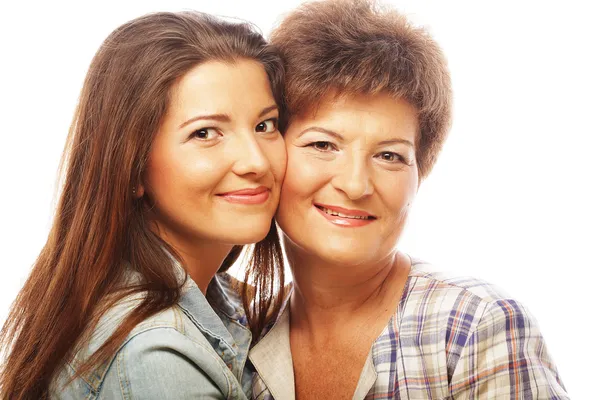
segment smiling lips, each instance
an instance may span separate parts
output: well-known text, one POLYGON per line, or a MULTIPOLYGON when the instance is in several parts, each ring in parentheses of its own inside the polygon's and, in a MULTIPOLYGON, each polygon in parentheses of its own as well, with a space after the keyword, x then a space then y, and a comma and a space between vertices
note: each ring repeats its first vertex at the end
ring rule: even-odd
POLYGON ((270 193, 270 189, 264 186, 259 186, 261 187, 250 189, 243 189, 241 190, 223 193, 218 195, 227 201, 232 203, 252 205, 253 204, 261 204, 267 201, 269 197, 270 193))
POLYGON ((344 227, 359 227, 367 225, 376 220, 376 217, 364 211, 346 209, 341 207, 319 204, 314 204, 315 208, 330 222, 337 226, 344 227))

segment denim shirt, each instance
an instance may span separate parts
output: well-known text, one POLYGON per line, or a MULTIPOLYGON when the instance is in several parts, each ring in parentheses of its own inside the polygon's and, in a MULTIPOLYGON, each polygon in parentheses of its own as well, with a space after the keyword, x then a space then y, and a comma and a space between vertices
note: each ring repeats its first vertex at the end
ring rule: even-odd
POLYGON ((234 279, 224 273, 216 275, 209 285, 205 297, 190 277, 187 281, 178 304, 145 320, 134 328, 108 362, 83 375, 73 379, 74 373, 85 360, 106 341, 133 308, 140 300, 140 296, 122 301, 112 308, 101 319, 88 341, 62 369, 50 388, 50 399, 247 399, 251 390, 251 373, 245 367, 251 341, 251 333, 246 326, 246 319, 239 297, 232 287, 234 279))

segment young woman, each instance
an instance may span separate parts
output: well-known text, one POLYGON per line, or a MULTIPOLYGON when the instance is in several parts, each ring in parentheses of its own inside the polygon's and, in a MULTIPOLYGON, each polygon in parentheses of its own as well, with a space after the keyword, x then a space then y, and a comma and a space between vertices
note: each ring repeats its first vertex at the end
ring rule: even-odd
POLYGON ((244 369, 253 331, 259 333, 269 309, 277 309, 281 301, 276 289, 281 284, 280 251, 266 242, 278 243, 273 220, 286 163, 285 146, 277 127, 283 69, 278 55, 250 25, 228 23, 197 12, 149 14, 120 26, 106 39, 92 61, 81 94, 64 158, 66 167, 58 209, 48 240, 16 301, 1 334, 1 350, 7 353, 0 376, 0 397, 8 399, 81 398, 117 399, 216 398, 244 399, 249 392, 251 375, 244 369), (254 247, 254 257, 239 295, 234 281, 223 274, 240 253, 241 246, 265 239, 254 247))
POLYGON ((254 398, 295 399, 563 399, 567 397, 534 319, 521 304, 486 282, 437 273, 429 266, 395 249, 420 183, 430 173, 449 128, 451 112, 451 86, 445 60, 437 44, 422 30, 412 27, 404 17, 393 11, 380 9, 369 0, 309 2, 287 16, 272 35, 272 43, 281 49, 286 69, 286 100, 290 110, 284 136, 289 158, 277 216, 293 275, 293 290, 278 320, 251 351, 250 358, 257 371, 253 390, 254 398))

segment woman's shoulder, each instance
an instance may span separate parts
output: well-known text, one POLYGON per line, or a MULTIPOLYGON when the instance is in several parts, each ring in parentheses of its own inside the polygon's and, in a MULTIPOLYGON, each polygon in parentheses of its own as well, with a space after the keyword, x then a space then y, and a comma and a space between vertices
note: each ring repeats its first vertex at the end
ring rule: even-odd
POLYGON ((412 355, 411 362, 398 362, 397 367, 407 369, 401 373, 405 376, 421 376, 429 382, 439 382, 437 386, 428 389, 439 390, 445 399, 450 393, 459 398, 466 393, 477 394, 487 398, 503 398, 515 392, 519 395, 538 393, 540 398, 567 398, 555 367, 548 353, 536 320, 523 304, 496 286, 481 279, 453 274, 439 269, 423 261, 413 260, 411 271, 395 316, 385 332, 378 340, 374 353, 382 360, 381 354, 402 354, 400 358, 412 355), (416 362, 420 357, 434 357, 430 360, 416 362), (445 362, 445 368, 439 369, 439 361, 445 362), (402 347, 402 352, 395 352, 398 346, 402 347))
POLYGON ((440 269, 433 265, 424 261, 417 259, 412 259, 412 264, 406 289, 409 291, 408 295, 415 297, 431 300, 435 298, 443 297, 447 302, 452 300, 457 301, 470 301, 480 303, 483 305, 505 300, 513 300, 513 298, 503 289, 494 284, 479 278, 457 274, 446 270, 440 269))
POLYGON ((174 309, 168 309, 144 321, 133 329, 118 349, 108 361, 89 372, 81 375, 76 374, 77 369, 85 359, 81 352, 65 366, 52 388, 53 398, 67 399, 90 398, 147 398, 151 399, 168 398, 220 398, 224 397, 243 398, 243 393, 211 345, 201 334, 197 335, 190 334, 194 330, 187 328, 174 309))
MULTIPOLYGON (((111 356, 102 364, 95 367, 90 371, 81 375, 61 391, 85 388, 91 392, 99 392, 105 381, 111 367, 115 365, 119 353, 123 352, 124 348, 142 342, 149 347, 153 345, 152 340, 146 340, 153 337, 156 342, 155 333, 149 333, 156 330, 161 331, 172 330, 180 332, 184 330, 181 313, 174 307, 170 307, 138 323, 128 334, 111 356)), ((90 358, 94 354, 105 344, 118 328, 143 300, 143 294, 134 294, 126 297, 118 301, 105 311, 94 326, 86 331, 77 346, 74 354, 66 363, 60 373, 58 381, 64 384, 68 382, 90 358)))
MULTIPOLYGON (((414 259, 410 275, 399 311, 398 325, 402 342, 414 347, 418 354, 425 354, 419 346, 429 346, 427 354, 445 354, 446 368, 444 372, 452 397, 460 397, 466 393, 479 394, 486 397, 503 398, 511 394, 524 395, 537 393, 540 398, 568 398, 549 353, 537 322, 526 306, 503 290, 485 280, 457 275, 439 270, 430 264, 414 259)), ((432 370, 429 375, 434 376, 438 371, 432 370)))
MULTIPOLYGON (((146 296, 145 292, 136 292, 122 297, 117 300, 106 298, 104 304, 109 304, 109 307, 103 309, 99 306, 100 316, 96 323, 85 331, 76 349, 72 362, 76 364, 84 362, 93 354, 102 347, 131 314, 142 304, 146 296)), ((121 344, 121 347, 127 344, 131 339, 147 330, 161 328, 171 328, 177 330, 183 330, 183 320, 181 311, 174 305, 160 311, 157 313, 146 318, 133 327, 121 344)))
POLYGON ((508 322, 519 320, 528 325, 536 325, 537 323, 526 307, 519 301, 497 286, 482 279, 460 275, 439 269, 427 262, 413 259, 411 270, 397 312, 398 321, 407 326, 412 326, 412 321, 421 321, 423 325, 437 331, 445 331, 449 334, 459 330, 467 336, 485 324, 492 320, 498 329, 508 322))
MULTIPOLYGON (((121 346, 125 345, 136 336, 152 330, 169 329, 179 332, 185 336, 196 336, 197 329, 190 329, 189 325, 192 323, 186 314, 185 307, 181 304, 183 299, 201 307, 217 307, 222 308, 232 315, 244 311, 240 309, 241 299, 237 288, 240 284, 236 279, 227 274, 217 274, 209 286, 207 295, 211 294, 216 304, 211 306, 196 297, 203 296, 191 279, 187 279, 182 289, 180 302, 162 310, 140 322, 131 329, 121 346)), ((92 330, 87 333, 84 345, 78 348, 76 358, 85 359, 99 349, 125 320, 143 301, 146 293, 134 293, 119 300, 104 312, 92 330)))
MULTIPOLYGON (((199 301, 200 291, 195 289, 192 281, 183 288, 182 298, 180 302, 149 317, 134 326, 107 361, 81 376, 75 372, 99 349, 105 344, 117 329, 144 299, 145 294, 135 294, 121 299, 105 312, 72 357, 61 371, 55 385, 57 398, 80 398, 86 393, 127 398, 127 393, 143 398, 145 393, 153 393, 151 398, 162 398, 155 396, 160 393, 167 397, 186 398, 194 395, 187 391, 202 388, 206 391, 197 394, 209 396, 214 391, 214 397, 223 397, 223 390, 236 390, 226 366, 214 349, 214 345, 199 326, 203 323, 201 316, 193 314, 198 310, 186 310, 184 300, 196 307, 209 307, 208 303, 199 301), (199 386, 194 389, 180 383, 194 381, 199 382, 199 386), (202 384, 202 378, 207 380, 206 386, 202 384)), ((233 281, 229 281, 227 277, 218 277, 219 290, 233 294, 233 281)))

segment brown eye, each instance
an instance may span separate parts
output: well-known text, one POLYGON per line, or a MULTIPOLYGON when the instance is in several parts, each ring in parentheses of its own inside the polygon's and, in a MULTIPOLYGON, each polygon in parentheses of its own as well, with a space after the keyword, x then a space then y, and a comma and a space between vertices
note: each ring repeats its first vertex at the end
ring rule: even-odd
POLYGON ((397 162, 401 162, 405 163, 405 161, 404 157, 403 157, 397 153, 393 152, 381 152, 376 156, 384 161, 392 163, 397 162))
POLYGON ((317 150, 322 151, 328 151, 332 150, 333 146, 332 143, 325 141, 318 141, 310 144, 311 146, 317 150))
POLYGON ((203 128, 196 130, 192 133, 191 137, 197 139, 207 141, 207 140, 211 140, 219 136, 219 132, 215 129, 213 128, 203 128))
POLYGON ((269 133, 273 132, 277 130, 277 118, 273 118, 268 120, 260 122, 255 128, 257 132, 264 133, 269 133))

